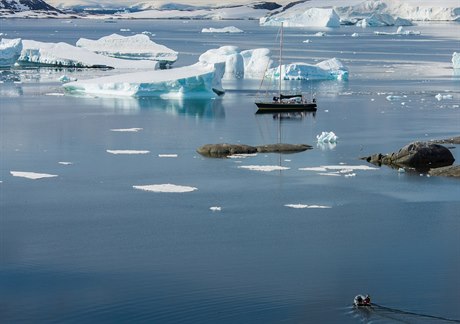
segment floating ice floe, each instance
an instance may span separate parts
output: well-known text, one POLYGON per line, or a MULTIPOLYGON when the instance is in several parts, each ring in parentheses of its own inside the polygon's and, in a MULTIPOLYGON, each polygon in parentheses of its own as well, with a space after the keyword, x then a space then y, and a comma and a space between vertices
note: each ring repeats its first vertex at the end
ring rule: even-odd
POLYGON ((247 165, 245 166, 238 166, 238 168, 247 169, 255 171, 262 171, 264 172, 279 171, 291 169, 288 167, 277 166, 263 165, 247 165))
MULTIPOLYGON (((286 64, 282 66, 281 73, 282 79, 287 80, 348 80, 349 71, 337 58, 332 58, 315 64, 299 63, 286 64)), ((279 67, 275 67, 268 70, 267 75, 269 78, 278 79, 280 74, 279 67)))
POLYGON ((267 17, 262 17, 259 21, 260 25, 265 26, 279 26, 282 22, 285 27, 340 27, 340 18, 333 8, 312 8, 298 9, 300 6, 295 6, 292 8, 281 12, 267 17), (297 10, 292 10, 296 7, 297 10))
POLYGON ((58 175, 49 174, 43 173, 30 172, 16 171, 10 171, 10 174, 15 177, 21 177, 34 180, 45 178, 58 177, 58 175))
POLYGON ((358 33, 354 33, 350 36, 353 37, 359 37, 359 34, 358 33))
POLYGON ((199 62, 206 64, 210 64, 221 63, 225 64, 225 72, 222 79, 240 79, 244 78, 249 79, 253 78, 260 79, 263 77, 266 70, 272 63, 270 56, 270 50, 266 48, 262 48, 250 50, 240 51, 238 47, 234 46, 223 46, 216 49, 211 49, 200 55, 199 62))
POLYGON ((454 52, 452 56, 452 60, 453 68, 456 69, 460 69, 460 53, 454 52))
POLYGON ((79 47, 84 48, 95 53, 117 58, 132 60, 152 60, 160 62, 161 67, 174 63, 177 59, 179 53, 163 45, 155 43, 146 34, 138 34, 131 36, 124 36, 116 34, 114 34, 95 40, 80 38, 76 44, 79 47))
POLYGON ((10 66, 14 64, 19 57, 22 50, 22 41, 20 38, 12 39, 8 39, 2 38, 0 42, 0 66, 10 66))
POLYGON ((220 211, 223 209, 219 206, 213 206, 209 208, 210 210, 214 212, 216 211, 220 211))
POLYGON ((341 165, 331 165, 327 166, 311 167, 299 168, 300 171, 309 171, 318 172, 319 175, 330 176, 338 176, 353 177, 357 175, 353 172, 357 170, 361 171, 378 170, 378 168, 371 167, 364 165, 347 165, 343 164, 341 165))
POLYGON ((122 156, 123 154, 128 155, 147 154, 148 154, 151 152, 147 150, 106 150, 108 153, 117 155, 121 154, 122 156))
POLYGON ((387 97, 386 95, 386 100, 391 101, 393 101, 404 100, 402 99, 406 98, 406 96, 392 95, 388 95, 387 97))
POLYGON ((143 185, 133 186, 134 190, 135 189, 152 192, 171 193, 180 193, 191 192, 197 190, 197 188, 189 186, 185 186, 170 184, 158 184, 154 185, 143 185))
POLYGON ((203 28, 201 32, 204 33, 243 33, 243 30, 240 29, 234 26, 228 26, 230 27, 218 28, 203 28))
POLYGON ((453 95, 449 94, 443 94, 445 95, 438 93, 435 97, 438 101, 445 100, 451 100, 453 99, 453 95))
POLYGON ((319 205, 315 205, 297 204, 287 204, 283 206, 296 209, 312 208, 325 209, 332 208, 331 206, 319 205))
POLYGON ((76 80, 78 79, 70 77, 66 75, 62 75, 59 79, 60 82, 65 83, 74 81, 78 81, 76 80))
POLYGON ((110 129, 110 131, 115 132, 138 132, 144 129, 142 128, 122 128, 118 129, 110 129))
POLYGON ((317 140, 317 142, 322 143, 337 143, 338 138, 334 132, 324 132, 324 130, 321 134, 316 136, 317 140))
POLYGON ((64 89, 69 93, 74 94, 90 94, 102 96, 125 96, 139 97, 182 98, 188 97, 199 98, 213 98, 224 93, 221 82, 222 77, 224 70, 224 64, 205 64, 197 63, 193 65, 165 70, 160 70, 122 74, 67 83, 63 85, 64 89))
POLYGON ((379 35, 419 35, 422 33, 419 31, 405 30, 404 31, 402 26, 399 26, 396 32, 390 32, 374 31, 374 34, 379 35))
POLYGON ((58 164, 65 165, 71 165, 74 163, 66 161, 60 161, 62 162, 58 162, 58 164))
POLYGON ((249 157, 253 157, 257 156, 257 153, 249 153, 247 154, 235 154, 228 156, 227 157, 227 158, 234 159, 243 159, 249 157))
POLYGON ((119 59, 97 54, 86 49, 77 47, 63 42, 57 43, 48 43, 29 40, 22 40, 22 49, 18 61, 22 64, 26 63, 50 66, 83 67, 92 68, 102 67, 126 69, 156 69, 158 63, 146 60, 140 60, 136 61, 119 59))
POLYGON ((163 158, 177 158, 178 156, 178 154, 158 154, 158 157, 163 158))

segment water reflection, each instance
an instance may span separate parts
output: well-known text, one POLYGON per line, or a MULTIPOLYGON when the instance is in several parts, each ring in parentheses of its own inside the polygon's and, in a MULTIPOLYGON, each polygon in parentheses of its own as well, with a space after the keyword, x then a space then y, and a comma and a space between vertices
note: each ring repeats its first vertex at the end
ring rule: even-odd
POLYGON ((142 109, 151 109, 162 110, 169 114, 176 115, 181 115, 192 116, 198 118, 225 118, 225 111, 221 99, 166 99, 147 97, 134 98, 130 97, 124 98, 112 97, 114 98, 97 98, 101 105, 107 108, 113 109, 119 112, 128 113, 136 113, 142 109))

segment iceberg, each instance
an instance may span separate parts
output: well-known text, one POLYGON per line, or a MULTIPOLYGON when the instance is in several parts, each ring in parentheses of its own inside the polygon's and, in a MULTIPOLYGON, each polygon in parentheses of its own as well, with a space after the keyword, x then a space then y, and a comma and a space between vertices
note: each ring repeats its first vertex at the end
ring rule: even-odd
POLYGON ((83 48, 76 47, 66 43, 48 43, 30 40, 22 40, 22 50, 17 62, 51 66, 80 67, 91 68, 98 68, 102 67, 106 68, 135 69, 156 69, 158 64, 157 62, 142 60, 135 61, 118 59, 97 54, 83 48))
POLYGON ((319 143, 337 143, 338 138, 335 134, 334 132, 322 132, 321 134, 316 136, 318 144, 319 143))
POLYGON ((220 63, 212 64, 207 64, 197 63, 193 65, 173 69, 128 73, 86 80, 81 80, 64 84, 63 87, 68 93, 75 94, 90 94, 100 96, 149 97, 172 98, 198 97, 199 98, 215 98, 217 94, 224 94, 221 83, 224 70, 224 65, 220 63))
MULTIPOLYGON (((340 27, 340 18, 333 8, 308 8, 304 10, 287 10, 278 14, 266 17, 262 17, 259 21, 260 25, 265 26, 279 26, 282 22, 284 27, 340 27)), ((297 6, 292 7, 296 8, 297 6)))
POLYGON ((230 27, 218 28, 203 28, 201 32, 204 33, 243 33, 243 30, 233 26, 228 26, 230 27))
POLYGON ((460 69, 460 53, 454 52, 452 56, 452 60, 453 68, 456 69, 460 69))
POLYGON ((14 64, 19 56, 22 50, 22 41, 20 38, 14 39, 8 39, 2 38, 0 42, 0 66, 10 66, 14 64))
POLYGON ((272 61, 270 57, 270 50, 266 48, 262 48, 250 50, 241 51, 235 46, 223 46, 219 48, 208 50, 199 57, 199 62, 206 64, 224 63, 225 67, 225 71, 223 79, 240 79, 244 78, 249 79, 261 79, 268 67, 272 66, 272 61))
POLYGON ((95 53, 117 58, 132 60, 150 60, 159 61, 161 66, 165 66, 174 63, 177 59, 178 53, 175 51, 163 45, 158 44, 150 40, 149 36, 142 34, 138 34, 131 36, 124 36, 116 34, 111 34, 111 35, 103 37, 97 40, 93 40, 84 38, 80 38, 76 43, 77 47, 84 48, 95 53))
POLYGON ((356 26, 365 28, 368 27, 374 27, 395 26, 412 26, 412 24, 409 20, 397 17, 398 18, 394 18, 389 14, 374 13, 369 17, 363 19, 357 22, 356 26))
MULTIPOLYGON (((348 70, 337 58, 333 58, 318 63, 314 65, 300 62, 283 65, 281 69, 281 78, 285 80, 348 80, 348 70)), ((268 69, 266 77, 275 79, 279 78, 279 67, 268 69)))

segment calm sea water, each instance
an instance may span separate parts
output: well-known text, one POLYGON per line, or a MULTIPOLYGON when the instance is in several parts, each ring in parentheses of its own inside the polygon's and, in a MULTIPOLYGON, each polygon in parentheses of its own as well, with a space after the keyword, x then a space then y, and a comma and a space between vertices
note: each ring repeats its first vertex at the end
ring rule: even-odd
MULTIPOLYGON (((270 115, 254 115, 259 81, 225 82, 226 94, 220 99, 173 101, 150 99, 87 98, 64 96, 58 80, 63 73, 81 79, 114 71, 39 69, 2 71, 0 110, 0 232, 1 236, 0 281, 0 321, 4 323, 30 322, 89 323, 145 322, 154 323, 394 323, 447 323, 446 319, 460 319, 460 198, 459 181, 382 168, 331 174, 300 169, 334 165, 371 166, 358 158, 369 154, 393 152, 411 141, 446 138, 460 135, 459 78, 453 74, 450 61, 453 51, 459 52, 458 24, 424 24, 408 28, 422 31, 422 36, 374 36, 373 30, 348 27, 326 31, 327 37, 312 37, 318 30, 287 29, 286 33, 286 60, 308 62, 337 57, 351 69, 349 82, 289 82, 284 86, 317 93, 319 112, 295 119, 275 119, 270 115), (278 131, 283 142, 312 144, 315 149, 291 155, 263 154, 242 159, 207 159, 198 155, 195 148, 208 143, 268 144, 278 141, 278 131), (158 193, 135 190, 133 185, 168 184, 197 187, 193 193, 158 193), (367 311, 355 310, 350 306, 355 295, 368 292, 379 306, 367 311), (339 138, 337 145, 317 146, 315 137, 323 131, 334 131, 339 138), (54 174, 59 177, 35 180, 11 176, 11 170, 54 174), (249 166, 287 166, 283 171, 264 172, 240 167, 249 166), (150 154, 114 155, 106 150, 149 150, 150 154), (289 204, 324 206, 330 208, 288 208, 289 204), (143 128, 138 132, 115 132, 110 129, 143 128), (454 99, 436 100, 437 93, 451 94, 454 99), (387 101, 388 95, 399 96, 399 100, 387 101)), ((96 38, 116 32, 126 35, 147 31, 155 33, 154 40, 181 52, 177 66, 193 63, 203 51, 223 45, 236 45, 243 49, 269 47, 275 50, 275 28, 260 28, 256 22, 174 21, 121 21, 1 20, 1 30, 8 37, 74 43, 79 37, 96 38), (234 25, 246 31, 240 35, 212 35, 200 33, 202 27, 222 27, 234 25)), ((459 162, 458 147, 451 152, 459 162)))

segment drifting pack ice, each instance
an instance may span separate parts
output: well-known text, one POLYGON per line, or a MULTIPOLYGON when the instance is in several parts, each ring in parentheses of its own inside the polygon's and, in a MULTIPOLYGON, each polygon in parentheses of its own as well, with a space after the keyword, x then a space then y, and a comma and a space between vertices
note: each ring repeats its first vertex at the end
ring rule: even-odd
POLYGON ((120 96, 143 97, 176 98, 214 98, 218 94, 223 94, 224 91, 221 84, 221 81, 224 70, 223 64, 207 64, 197 63, 193 65, 173 69, 128 73, 86 80, 82 80, 68 83, 63 85, 64 89, 68 92, 74 94, 88 94, 102 96, 120 96))
POLYGON ((0 43, 0 58, 2 64, 6 63, 10 66, 17 62, 20 64, 33 64, 49 66, 72 67, 97 68, 144 69, 157 69, 157 62, 142 60, 135 61, 119 59, 97 54, 86 49, 73 46, 64 42, 56 43, 49 43, 30 40, 12 39, 3 39, 0 43))
POLYGON ((79 39, 76 44, 79 47, 84 48, 95 53, 117 58, 132 60, 151 60, 158 61, 161 66, 171 65, 173 63, 177 60, 178 53, 175 51, 163 45, 154 42, 146 35, 142 34, 138 34, 131 36, 124 36, 117 34, 108 35, 97 40, 93 40, 84 38, 79 39))

